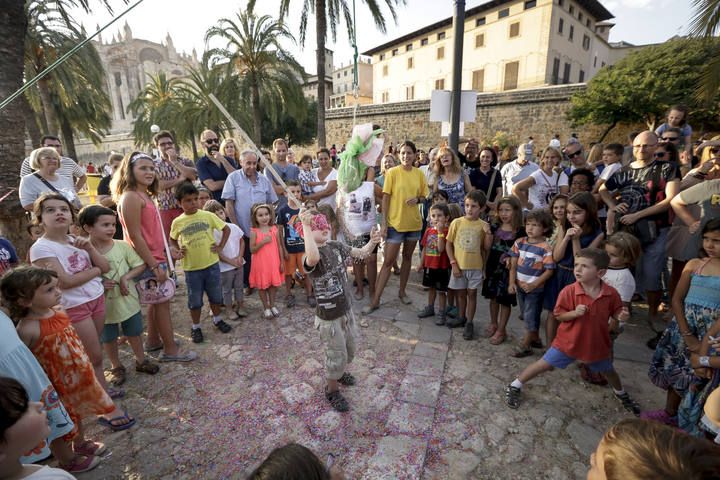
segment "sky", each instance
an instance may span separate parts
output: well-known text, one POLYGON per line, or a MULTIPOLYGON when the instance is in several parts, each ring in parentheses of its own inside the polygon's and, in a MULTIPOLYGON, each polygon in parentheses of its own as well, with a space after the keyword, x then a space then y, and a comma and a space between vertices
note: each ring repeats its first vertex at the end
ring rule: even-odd
MULTIPOLYGON (((169 32, 177 50, 189 52, 195 47, 199 56, 205 49, 204 34, 219 18, 232 17, 247 5, 247 1, 218 0, 145 0, 140 5, 109 28, 102 37, 107 41, 121 29, 126 20, 130 26, 134 37, 161 42, 169 32)), ((610 41, 626 41, 636 45, 662 42, 675 35, 684 34, 687 30, 691 13, 691 0, 601 0, 602 4, 615 16, 616 25, 611 31, 610 41)), ((406 0, 406 5, 397 8, 398 22, 394 23, 386 7, 384 11, 387 24, 387 33, 383 34, 376 28, 363 0, 356 0, 357 23, 358 27, 357 40, 360 53, 435 22, 452 16, 454 0, 406 0)), ((308 23, 308 33, 305 45, 286 43, 285 46, 305 68, 310 73, 315 73, 315 39, 314 21, 308 23)), ((334 61, 336 68, 351 63, 353 54, 346 29, 340 24, 337 33, 337 43, 328 38, 328 47, 334 51, 334 61)), ((112 15, 100 7, 96 7, 90 15, 79 9, 74 17, 85 25, 88 34, 93 34, 98 23, 101 27, 112 19, 112 15)), ((291 30, 298 38, 300 11, 304 0, 290 0, 290 13, 287 21, 291 30)), ((280 0, 258 0, 256 8, 257 13, 278 16, 280 0)), ((121 0, 109 0, 117 16, 127 8, 121 0)), ((484 3, 488 0, 466 0, 466 10, 484 3)), ((346 0, 351 7, 353 0, 346 0)), ((101 2, 90 2, 97 5, 101 2)))

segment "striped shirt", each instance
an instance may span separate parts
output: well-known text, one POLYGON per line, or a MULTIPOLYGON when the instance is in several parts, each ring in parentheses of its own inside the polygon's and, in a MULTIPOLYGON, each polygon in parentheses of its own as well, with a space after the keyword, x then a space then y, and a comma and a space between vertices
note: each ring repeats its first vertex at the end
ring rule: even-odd
POLYGON ((523 237, 515 242, 509 255, 518 259, 517 266, 517 280, 522 282, 531 283, 538 279, 546 270, 554 270, 556 267, 552 253, 552 248, 548 242, 544 240, 541 242, 532 244, 528 242, 528 237, 523 237))
MULTIPOLYGON (((83 169, 75 161, 68 157, 61 157, 60 167, 56 172, 57 174, 70 180, 74 186, 75 183, 74 178, 80 178, 86 175, 83 169)), ((20 176, 21 178, 34 172, 30 166, 30 158, 28 157, 23 160, 20 171, 20 176)))

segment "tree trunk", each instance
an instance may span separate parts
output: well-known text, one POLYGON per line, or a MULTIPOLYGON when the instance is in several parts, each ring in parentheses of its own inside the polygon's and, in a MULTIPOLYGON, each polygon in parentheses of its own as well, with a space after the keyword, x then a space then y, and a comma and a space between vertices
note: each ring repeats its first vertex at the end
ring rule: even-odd
MULTIPOLYGON (((20 205, 18 193, 11 189, 17 189, 19 182, 19 164, 24 155, 25 124, 21 101, 15 100, 0 111, 0 200, 0 231, 17 247, 19 255, 23 258, 29 246, 29 239, 25 232, 26 218, 20 205)), ((2 14, 0 14, 0 84, 0 99, 5 99, 21 87, 23 81, 24 59, 24 40, 26 36, 27 22, 24 12, 24 0, 7 0, 2 2, 2 14)))
POLYGON ((325 98, 326 94, 325 83, 326 70, 325 65, 326 56, 325 55, 325 46, 327 30, 326 4, 325 0, 316 0, 315 10, 316 20, 316 36, 317 50, 316 55, 318 84, 317 97, 317 141, 318 147, 326 147, 325 122, 325 98))
POLYGON ((59 131, 59 123, 55 114, 49 87, 49 82, 45 77, 37 82, 43 110, 48 128, 45 134, 57 136, 59 131))
POLYGON ((64 155, 69 157, 77 161, 77 153, 75 148, 74 139, 74 133, 72 127, 67 119, 63 118, 61 121, 61 129, 62 135, 63 151, 64 155))
POLYGON ((602 143, 611 130, 617 125, 617 122, 615 121, 610 125, 609 125, 607 129, 604 132, 598 141, 598 143, 602 143))
POLYGON ((253 132, 252 139, 257 146, 261 146, 262 115, 260 104, 260 98, 259 87, 254 78, 251 85, 253 125, 253 132))
POLYGON ((195 141, 196 135, 195 137, 194 131, 191 130, 191 135, 190 137, 191 145, 193 153, 193 158, 195 162, 199 158, 196 140, 195 141))
POLYGON ((33 148, 39 147, 42 133, 38 125, 36 113, 32 109, 25 95, 23 95, 16 100, 21 103, 21 107, 23 111, 26 129, 31 141, 33 148))

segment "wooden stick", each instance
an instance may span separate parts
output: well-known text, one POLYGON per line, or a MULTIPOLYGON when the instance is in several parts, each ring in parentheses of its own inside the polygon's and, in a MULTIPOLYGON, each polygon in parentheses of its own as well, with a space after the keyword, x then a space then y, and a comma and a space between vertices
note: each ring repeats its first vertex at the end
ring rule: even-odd
POLYGON ((303 205, 289 190, 284 181, 272 166, 271 162, 266 158, 237 122, 224 107, 214 94, 210 93, 209 97, 221 112, 229 121, 234 129, 239 132, 242 138, 255 152, 258 159, 265 169, 269 170, 272 175, 284 190, 289 199, 293 200, 298 205, 303 205))

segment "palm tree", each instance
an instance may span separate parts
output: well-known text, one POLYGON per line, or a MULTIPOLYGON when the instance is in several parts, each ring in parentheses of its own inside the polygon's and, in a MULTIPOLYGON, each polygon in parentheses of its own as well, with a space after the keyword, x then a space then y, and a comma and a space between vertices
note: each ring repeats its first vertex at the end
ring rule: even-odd
MULTIPOLYGON (((693 5, 694 15, 691 21, 690 32, 692 36, 704 37, 709 39, 713 37, 720 27, 720 0, 693 0, 693 5)), ((716 97, 720 88, 720 51, 716 50, 715 54, 709 57, 705 66, 698 86, 696 92, 697 99, 701 101, 710 101, 716 97)))
POLYGON ((179 130, 183 120, 180 114, 180 97, 177 90, 178 78, 168 78, 164 71, 154 75, 149 75, 148 82, 133 101, 126 107, 135 119, 133 123, 133 134, 137 146, 147 146, 152 144, 151 125, 162 125, 163 129, 174 131, 179 130))
MULTIPOLYGON (((325 101, 326 55, 327 27, 329 23, 333 42, 337 42, 337 27, 343 19, 350 35, 350 39, 354 38, 353 12, 348 5, 347 0, 303 0, 300 21, 300 43, 303 47, 306 39, 308 18, 310 14, 315 14, 316 30, 316 58, 318 83, 317 98, 317 141, 319 146, 325 146, 325 101)), ((376 26, 383 34, 387 31, 385 19, 381 11, 382 2, 387 6, 394 21, 397 25, 396 5, 405 5, 406 0, 363 0, 373 17, 376 26)), ((282 22, 288 16, 291 0, 281 0, 279 17, 282 22)), ((248 8, 252 9, 256 0, 250 0, 248 8)))
POLYGON ((304 71, 297 61, 279 44, 283 40, 295 41, 293 36, 286 26, 266 15, 259 17, 253 11, 253 1, 246 11, 239 12, 233 19, 223 18, 218 21, 218 25, 209 29, 206 33, 206 43, 216 38, 227 44, 227 47, 210 49, 208 53, 219 61, 227 61, 227 68, 239 73, 240 93, 250 100, 252 115, 252 138, 256 144, 260 144, 262 124, 262 109, 271 110, 277 117, 284 108, 284 113, 302 115, 303 100, 300 79, 304 79, 304 71))

